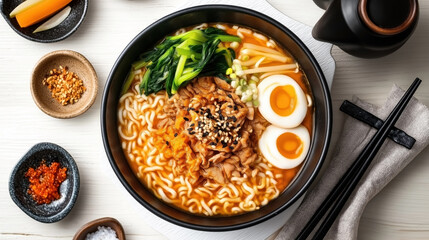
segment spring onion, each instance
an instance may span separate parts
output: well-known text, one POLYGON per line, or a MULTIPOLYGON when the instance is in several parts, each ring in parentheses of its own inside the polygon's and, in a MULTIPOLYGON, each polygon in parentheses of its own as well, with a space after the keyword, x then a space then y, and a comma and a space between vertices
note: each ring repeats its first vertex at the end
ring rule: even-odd
MULTIPOLYGON (((197 76, 217 76, 226 79, 226 75, 232 74, 232 61, 235 57, 234 50, 224 47, 223 42, 238 42, 242 40, 236 36, 228 35, 224 30, 213 28, 209 28, 202 30, 196 29, 174 36, 169 36, 152 50, 143 54, 140 60, 133 64, 131 71, 144 67, 147 67, 140 85, 140 93, 147 95, 165 89, 170 96, 178 91, 179 88, 197 76)), ((124 85, 124 89, 129 89, 127 82, 124 85)))

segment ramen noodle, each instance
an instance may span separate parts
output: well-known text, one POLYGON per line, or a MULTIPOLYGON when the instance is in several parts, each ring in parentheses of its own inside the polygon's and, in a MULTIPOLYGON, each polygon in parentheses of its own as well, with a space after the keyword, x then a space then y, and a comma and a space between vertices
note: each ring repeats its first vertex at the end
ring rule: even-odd
MULTIPOLYGON (((118 129, 123 151, 133 171, 140 181, 160 199, 180 209, 196 214, 211 216, 238 214, 259 209, 280 195, 293 180, 301 166, 301 162, 289 168, 279 167, 264 154, 264 143, 259 140, 269 138, 269 129, 273 127, 270 116, 263 111, 264 99, 256 91, 261 82, 279 79, 284 75, 296 81, 298 88, 302 89, 306 99, 304 116, 299 121, 299 126, 286 130, 277 140, 277 147, 283 156, 288 156, 285 151, 292 151, 305 157, 308 142, 300 142, 305 138, 287 139, 289 135, 302 136, 297 133, 288 133, 302 127, 310 134, 312 129, 312 101, 307 81, 304 74, 292 57, 274 41, 268 37, 251 29, 219 23, 199 25, 195 29, 204 29, 211 26, 223 30, 227 33, 241 38, 241 42, 221 42, 222 46, 233 50, 236 56, 230 69, 226 71, 227 81, 216 76, 198 76, 187 84, 180 87, 176 94, 168 94, 164 89, 148 95, 141 94, 140 82, 147 70, 145 66, 134 70, 135 75, 129 89, 121 96, 118 108, 118 129), (278 139, 284 139, 289 144, 285 144, 278 139), (296 148, 290 149, 296 143, 296 148)), ((185 33, 191 29, 179 29, 176 35, 185 33)), ((292 102, 300 99, 298 92, 291 98, 292 102)), ((271 92, 271 102, 275 96, 271 92)), ((296 103, 292 110, 300 105, 296 103)), ((283 90, 279 88, 273 92, 283 90)))

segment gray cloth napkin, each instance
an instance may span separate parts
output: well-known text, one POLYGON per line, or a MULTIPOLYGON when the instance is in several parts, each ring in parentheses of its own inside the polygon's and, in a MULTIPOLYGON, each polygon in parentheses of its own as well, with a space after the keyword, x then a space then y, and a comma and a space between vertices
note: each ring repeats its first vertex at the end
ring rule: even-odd
MULTIPOLYGON (((360 218, 368 202, 378 193, 409 163, 429 144, 429 109, 414 97, 409 103, 395 126, 403 130, 416 139, 415 145, 409 150, 387 139, 365 174, 328 233, 324 239, 356 239, 360 218)), ((294 239, 309 220, 319 206, 369 141, 374 134, 376 130, 361 122, 350 117, 346 117, 341 135, 336 144, 330 146, 336 148, 332 159, 320 178, 308 193, 300 206, 290 219, 280 231, 275 240, 294 239)), ((381 107, 370 104, 354 97, 353 102, 381 119, 385 119, 405 92, 394 84, 386 103, 381 107)))

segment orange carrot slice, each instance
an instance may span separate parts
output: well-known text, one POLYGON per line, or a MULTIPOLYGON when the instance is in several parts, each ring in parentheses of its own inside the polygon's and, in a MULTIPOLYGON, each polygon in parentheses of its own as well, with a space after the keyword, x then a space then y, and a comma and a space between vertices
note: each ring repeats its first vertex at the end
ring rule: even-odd
POLYGON ((20 27, 24 28, 32 25, 48 17, 64 7, 72 1, 73 0, 43 0, 24 11, 16 15, 16 18, 20 27))

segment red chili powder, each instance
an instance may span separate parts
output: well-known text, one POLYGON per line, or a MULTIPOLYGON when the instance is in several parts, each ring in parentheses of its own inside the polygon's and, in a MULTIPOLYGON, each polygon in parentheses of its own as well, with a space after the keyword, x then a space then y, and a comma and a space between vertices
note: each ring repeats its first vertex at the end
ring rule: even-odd
POLYGON ((30 185, 28 190, 28 194, 32 195, 33 199, 39 204, 48 204, 55 200, 60 199, 59 187, 66 178, 66 174, 67 168, 60 168, 60 164, 58 162, 54 162, 48 167, 43 160, 41 164, 37 169, 29 168, 25 175, 29 179, 30 185))

